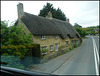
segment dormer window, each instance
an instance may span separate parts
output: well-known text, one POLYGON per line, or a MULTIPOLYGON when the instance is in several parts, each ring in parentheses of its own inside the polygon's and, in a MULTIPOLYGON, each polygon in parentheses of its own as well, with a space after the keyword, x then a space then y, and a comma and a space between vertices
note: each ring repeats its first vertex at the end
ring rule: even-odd
POLYGON ((41 39, 45 39, 47 38, 43 35, 42 34, 41 39))

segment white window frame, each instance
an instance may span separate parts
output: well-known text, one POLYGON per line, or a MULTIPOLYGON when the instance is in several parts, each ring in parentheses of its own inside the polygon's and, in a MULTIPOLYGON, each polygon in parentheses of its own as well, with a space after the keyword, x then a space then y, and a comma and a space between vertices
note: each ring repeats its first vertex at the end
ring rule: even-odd
POLYGON ((46 37, 47 36, 43 35, 42 34, 41 39, 45 40, 43 39, 46 39, 46 37))
POLYGON ((58 51, 58 44, 55 44, 55 51, 58 51))
POLYGON ((68 46, 69 45, 67 40, 66 42, 66 46, 68 46))
POLYGON ((53 45, 50 45, 50 51, 53 51, 53 45))
MULTIPOLYGON (((47 49, 47 46, 45 46, 40 48, 42 49, 40 50, 47 49)), ((42 55, 47 54, 47 52, 43 53, 42 51, 42 55)))

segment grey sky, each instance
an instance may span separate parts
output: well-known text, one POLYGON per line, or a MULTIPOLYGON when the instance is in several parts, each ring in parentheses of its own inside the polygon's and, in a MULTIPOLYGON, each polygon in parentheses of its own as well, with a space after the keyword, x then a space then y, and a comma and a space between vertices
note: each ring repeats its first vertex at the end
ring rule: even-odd
POLYGON ((11 22, 17 20, 18 16, 17 18, 17 4, 20 3, 18 2, 23 3, 24 7, 24 11, 35 15, 38 15, 40 11, 43 7, 48 2, 54 5, 52 6, 57 9, 58 7, 63 11, 67 18, 68 17, 70 20, 70 22, 73 26, 75 22, 76 23, 80 24, 83 27, 91 26, 95 26, 99 25, 99 1, 1 1, 1 20, 9 20, 9 25, 10 23, 11 22))

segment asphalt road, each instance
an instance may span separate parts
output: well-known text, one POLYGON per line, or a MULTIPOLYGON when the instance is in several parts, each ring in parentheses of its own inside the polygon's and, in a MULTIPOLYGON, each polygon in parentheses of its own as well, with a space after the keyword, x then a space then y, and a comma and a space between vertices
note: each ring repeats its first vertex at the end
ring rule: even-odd
POLYGON ((97 36, 89 36, 91 37, 87 37, 86 41, 84 43, 77 53, 67 61, 58 69, 51 74, 62 75, 99 75, 99 64, 100 66, 99 60, 98 62, 99 56, 98 57, 99 53, 99 37, 97 36), (97 54, 98 53, 98 56, 97 54))

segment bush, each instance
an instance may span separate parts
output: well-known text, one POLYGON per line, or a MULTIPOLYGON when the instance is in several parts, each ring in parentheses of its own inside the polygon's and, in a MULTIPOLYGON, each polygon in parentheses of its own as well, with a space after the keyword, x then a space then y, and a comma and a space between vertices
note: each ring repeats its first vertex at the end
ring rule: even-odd
POLYGON ((66 49, 63 53, 65 54, 65 53, 69 51, 67 50, 66 49))
POLYGON ((42 52, 42 56, 46 55, 48 51, 48 49, 43 49, 42 52))
POLYGON ((44 49, 43 48, 42 53, 48 52, 48 49, 44 49))
POLYGON ((77 46, 77 44, 74 44, 74 48, 78 47, 77 46))
POLYGON ((12 67, 12 68, 25 69, 25 66, 24 65, 20 63, 20 58, 17 56, 11 56, 5 55, 3 56, 2 54, 1 59, 2 64, 3 63, 7 63, 7 65, 1 64, 3 66, 12 67))
POLYGON ((80 42, 78 46, 82 45, 81 44, 80 42))
POLYGON ((69 48, 69 51, 73 49, 71 48, 69 48))
POLYGON ((13 46, 17 46, 18 44, 18 46, 25 45, 32 45, 33 44, 32 40, 32 36, 31 38, 32 34, 31 33, 27 34, 25 34, 25 30, 23 29, 23 25, 21 24, 16 25, 18 26, 11 25, 13 26, 8 26, 8 22, 2 21, 1 22, 1 50, 0 51, 2 56, 5 52, 7 56, 8 55, 15 55, 13 56, 17 55, 21 57, 21 58, 25 56, 25 55, 28 50, 27 48, 21 48, 15 47, 17 48, 13 47, 15 48, 9 48, 13 46), (8 48, 6 48, 8 46, 10 47, 8 48))

